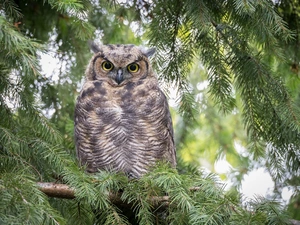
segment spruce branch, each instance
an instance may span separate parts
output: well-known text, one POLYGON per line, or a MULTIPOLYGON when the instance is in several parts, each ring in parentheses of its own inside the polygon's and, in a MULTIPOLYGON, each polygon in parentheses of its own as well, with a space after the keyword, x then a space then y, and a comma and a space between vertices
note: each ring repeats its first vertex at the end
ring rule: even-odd
MULTIPOLYGON (((48 182, 37 182, 37 185, 38 189, 49 197, 61 198, 66 199, 74 199, 75 197, 75 191, 77 191, 69 186, 70 185, 60 183, 48 182)), ((150 200, 152 204, 157 206, 162 204, 166 206, 170 204, 170 200, 169 196, 152 196, 150 200)), ((116 192, 118 193, 109 192, 109 197, 110 201, 117 205, 121 205, 125 203, 121 200, 121 192, 116 192)), ((193 188, 193 190, 198 190, 195 188, 193 188)))
MULTIPOLYGON (((76 190, 72 188, 68 185, 60 183, 46 182, 39 182, 35 185, 37 185, 38 189, 49 197, 61 198, 68 199, 74 199, 76 190)), ((208 212, 207 212, 211 217, 208 221, 214 221, 218 220, 223 221, 222 215, 231 212, 225 212, 229 210, 234 214, 238 213, 236 207, 231 207, 227 199, 215 209, 213 216, 208 212)), ((172 204, 173 206, 172 199, 168 196, 151 196, 147 198, 149 198, 149 202, 154 209, 159 210, 163 210, 167 208, 172 204)), ((132 203, 127 203, 122 200, 122 192, 109 192, 109 200, 115 205, 119 207, 132 207, 132 203)), ((199 216, 192 219, 199 221, 199 217, 200 218, 206 215, 203 210, 207 210, 206 207, 210 205, 214 200, 207 199, 207 202, 203 204, 199 204, 189 210, 199 216)), ((300 225, 300 221, 291 219, 289 221, 291 225, 300 225)), ((201 187, 193 187, 188 190, 194 192, 201 191, 201 187)), ((262 203, 262 208, 266 207, 262 203)))

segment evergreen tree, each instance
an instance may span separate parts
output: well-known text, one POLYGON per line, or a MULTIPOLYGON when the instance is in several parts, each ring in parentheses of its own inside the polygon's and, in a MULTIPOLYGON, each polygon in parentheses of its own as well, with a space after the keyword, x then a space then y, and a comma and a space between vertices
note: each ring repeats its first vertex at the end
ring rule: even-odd
MULTIPOLYGON (((275 10, 276 6, 283 17, 289 15, 284 7, 296 1, 281 1, 275 4, 268 0, 250 1, 239 0, 219 1, 162 0, 117 2, 77 0, 26 1, 2 0, 0 4, 0 152, 0 224, 129 224, 131 218, 125 216, 126 212, 122 210, 121 204, 131 207, 136 221, 140 224, 287 224, 291 222, 278 202, 257 197, 241 205, 242 196, 235 191, 225 192, 222 183, 216 176, 180 162, 177 172, 166 165, 158 165, 148 174, 138 180, 129 180, 123 175, 103 171, 89 176, 77 165, 73 139, 73 118, 74 102, 83 78, 84 68, 90 55, 87 43, 90 39, 99 38, 105 43, 129 42, 139 44, 146 40, 157 48, 156 63, 160 78, 167 83, 177 85, 179 109, 184 125, 178 133, 179 149, 185 142, 195 123, 191 122, 197 117, 197 102, 193 95, 195 86, 189 76, 193 63, 206 66, 211 98, 221 111, 228 114, 239 109, 247 133, 249 150, 255 159, 267 158, 269 169, 278 183, 291 177, 295 187, 300 184, 295 180, 299 174, 299 109, 296 90, 291 94, 280 72, 274 65, 291 60, 285 47, 297 43, 287 25, 275 10), (50 198, 42 192, 39 182, 63 183, 68 185, 75 194, 68 199, 50 198), (53 54, 59 59, 57 70, 49 77, 41 72, 41 54, 53 54)), ((295 60, 293 66, 297 67, 299 61, 295 60)))

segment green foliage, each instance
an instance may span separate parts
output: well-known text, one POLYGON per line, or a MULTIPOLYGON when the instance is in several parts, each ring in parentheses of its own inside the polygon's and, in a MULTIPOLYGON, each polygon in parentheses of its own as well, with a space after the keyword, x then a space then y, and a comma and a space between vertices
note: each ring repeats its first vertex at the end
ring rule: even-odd
MULTIPOLYGON (((79 181, 78 177, 83 177, 77 173, 77 178, 73 177, 68 183, 72 182, 72 186, 76 187, 76 191, 77 201, 80 201, 79 210, 86 210, 91 205, 100 211, 96 220, 103 222, 99 224, 128 224, 127 218, 123 216, 121 211, 110 203, 107 199, 109 190, 112 193, 122 189, 121 198, 134 213, 139 224, 221 224, 232 223, 240 221, 246 223, 251 221, 251 224, 288 224, 288 220, 282 212, 278 203, 261 199, 257 199, 248 202, 246 206, 240 206, 239 199, 236 199, 236 194, 228 193, 224 193, 221 183, 215 175, 196 172, 198 173, 179 174, 167 165, 159 165, 150 172, 139 180, 128 180, 124 175, 104 172, 90 176, 86 176, 84 182, 79 181), (164 204, 161 205, 162 197, 165 193, 169 193, 164 198, 164 204)), ((93 215, 90 208, 87 212, 93 215)))
MULTIPOLYGON (((170 5, 162 1, 157 1, 157 6, 153 11, 155 16, 151 24, 150 42, 158 48, 158 63, 162 65, 161 70, 167 81, 174 81, 179 85, 186 82, 195 55, 201 59, 195 64, 203 64, 206 68, 210 95, 220 110, 230 116, 220 117, 220 121, 213 119, 215 111, 209 101, 198 104, 191 104, 190 98, 185 98, 185 103, 179 102, 182 111, 189 111, 190 106, 195 105, 208 114, 193 116, 199 124, 203 126, 203 121, 211 122, 208 131, 194 123, 186 129, 187 132, 182 131, 183 136, 179 137, 179 145, 183 146, 182 156, 186 156, 188 152, 194 161, 199 161, 197 157, 200 152, 204 152, 213 159, 219 159, 210 149, 218 150, 219 155, 235 155, 235 162, 244 163, 244 158, 239 159, 239 154, 233 149, 235 137, 238 137, 250 153, 246 162, 250 159, 258 161, 263 158, 267 159, 270 171, 278 185, 289 176, 299 176, 299 153, 299 106, 294 95, 298 96, 298 78, 289 75, 290 85, 293 81, 293 94, 284 83, 285 75, 289 72, 285 63, 291 58, 289 50, 298 51, 294 44, 295 31, 289 31, 285 22, 274 9, 274 5, 269 1, 248 1, 235 0, 231 1, 171 1, 170 5), (231 131, 232 136, 226 137, 224 130, 228 129, 230 125, 226 125, 224 129, 214 129, 214 127, 227 122, 228 117, 236 118, 235 113, 241 113, 243 123, 247 132, 248 141, 241 135, 231 131), (285 46, 290 46, 286 50, 285 46), (164 60, 167 55, 168 59, 164 60), (222 142, 225 138, 226 142, 222 142)), ((297 1, 279 1, 278 6, 284 14, 281 4, 285 7, 289 5, 289 9, 296 9, 297 1)), ((196 88, 182 89, 192 94, 198 93, 196 88)), ((191 114, 188 119, 183 119, 183 126, 190 124, 185 122, 191 119, 191 114)), ((298 11, 286 13, 294 18, 298 11)), ((294 61, 291 67, 297 69, 298 61, 294 61)), ((193 74, 194 78, 199 75, 193 74)))
MULTIPOLYGON (((277 142, 273 144, 280 146, 288 140, 298 145, 297 139, 291 140, 289 134, 282 131, 287 129, 297 133, 298 129, 299 114, 293 105, 287 91, 278 78, 274 76, 270 68, 262 62, 260 54, 266 54, 271 51, 279 55, 278 36, 285 38, 291 37, 286 25, 278 15, 272 11, 270 4, 264 1, 248 2, 249 7, 256 10, 249 10, 247 5, 243 5, 243 1, 228 1, 217 4, 205 2, 200 3, 192 1, 180 2, 176 1, 170 4, 158 1, 155 19, 151 24, 151 29, 157 31, 152 33, 151 40, 152 44, 158 47, 159 60, 165 63, 158 62, 164 66, 161 71, 168 80, 175 81, 180 88, 186 79, 195 52, 200 50, 201 61, 208 66, 208 79, 210 83, 210 92, 223 111, 228 112, 235 106, 232 91, 233 85, 243 104, 243 116, 250 140, 256 147, 261 141, 268 142, 277 142), (285 141, 278 139, 277 133, 279 129, 285 141), (261 113, 267 109, 272 115, 261 113), (264 48, 264 52, 260 51, 262 43, 264 48), (164 60, 167 53, 169 62, 164 60), (197 15, 202 15, 199 19, 194 19, 197 15), (162 19, 166 23, 160 23, 162 19), (267 24, 261 25, 262 21, 267 24), (264 43, 273 43, 267 45, 264 43)), ((182 106, 189 106, 185 102, 182 106)))
POLYGON ((139 180, 129 180, 123 175, 104 171, 91 175, 84 173, 84 168, 79 168, 75 156, 73 136, 73 115, 75 99, 82 84, 85 67, 90 56, 87 41, 95 38, 103 43, 148 43, 156 47, 157 51, 155 62, 161 80, 176 86, 178 111, 180 115, 175 116, 178 157, 201 166, 200 158, 206 158, 211 164, 224 156, 235 167, 236 179, 241 179, 257 159, 266 159, 268 169, 276 182, 276 190, 279 194, 283 187, 290 185, 296 191, 291 203, 298 201, 299 173, 299 79, 298 74, 299 54, 298 23, 294 22, 299 19, 298 4, 296 0, 272 2, 267 0, 253 1, 236 0, 222 1, 177 1, 132 1, 120 2, 63 0, 35 1, 0 1, 0 94, 0 224, 131 224, 133 220, 139 224, 289 224, 286 215, 278 202, 259 198, 242 203, 242 197, 234 190, 226 192, 222 183, 215 175, 202 172, 179 161, 178 172, 165 165, 159 165, 139 180), (63 182, 75 189, 75 199, 70 200, 50 198, 39 192, 37 181, 48 182, 63 182), (50 55, 59 60, 51 75, 42 73, 43 55, 50 55), (236 142, 247 148, 247 156, 241 156, 235 148, 236 142), (123 204, 112 204, 111 194, 119 195, 123 204), (209 90, 198 87, 207 82, 209 90))
POLYGON ((0 220, 1 224, 63 224, 64 219, 61 216, 58 211, 51 207, 48 201, 46 196, 36 188, 35 179, 33 176, 28 175, 28 171, 29 169, 21 171, 18 168, 7 171, 3 171, 3 168, 1 166, 0 194, 0 198, 2 203, 0 207, 0 213, 1 217, 0 220))

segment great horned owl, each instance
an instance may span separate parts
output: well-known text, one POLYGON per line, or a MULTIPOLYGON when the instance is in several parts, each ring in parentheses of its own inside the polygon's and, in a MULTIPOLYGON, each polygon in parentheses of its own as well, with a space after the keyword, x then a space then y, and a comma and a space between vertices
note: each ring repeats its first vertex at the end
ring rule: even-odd
POLYGON ((92 173, 102 169, 109 170, 122 171, 130 177, 137 178, 146 173, 151 165, 160 160, 169 162, 174 168, 176 165, 176 158, 172 122, 166 97, 158 86, 158 82, 155 74, 152 69, 149 59, 155 51, 155 49, 146 49, 131 45, 102 45, 98 46, 92 42, 92 48, 94 55, 91 60, 86 71, 86 81, 77 99, 75 114, 75 136, 77 155, 81 164, 86 166, 87 171, 92 173))

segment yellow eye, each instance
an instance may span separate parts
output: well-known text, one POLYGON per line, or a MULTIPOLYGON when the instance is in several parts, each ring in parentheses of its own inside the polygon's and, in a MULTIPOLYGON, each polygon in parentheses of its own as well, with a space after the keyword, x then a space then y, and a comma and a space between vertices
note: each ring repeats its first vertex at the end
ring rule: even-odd
POLYGON ((111 62, 107 61, 106 61, 102 63, 102 66, 103 70, 108 71, 112 70, 113 68, 113 64, 111 62))
POLYGON ((134 63, 129 65, 128 66, 127 68, 129 72, 133 72, 134 73, 138 71, 139 69, 139 68, 138 64, 134 63))

